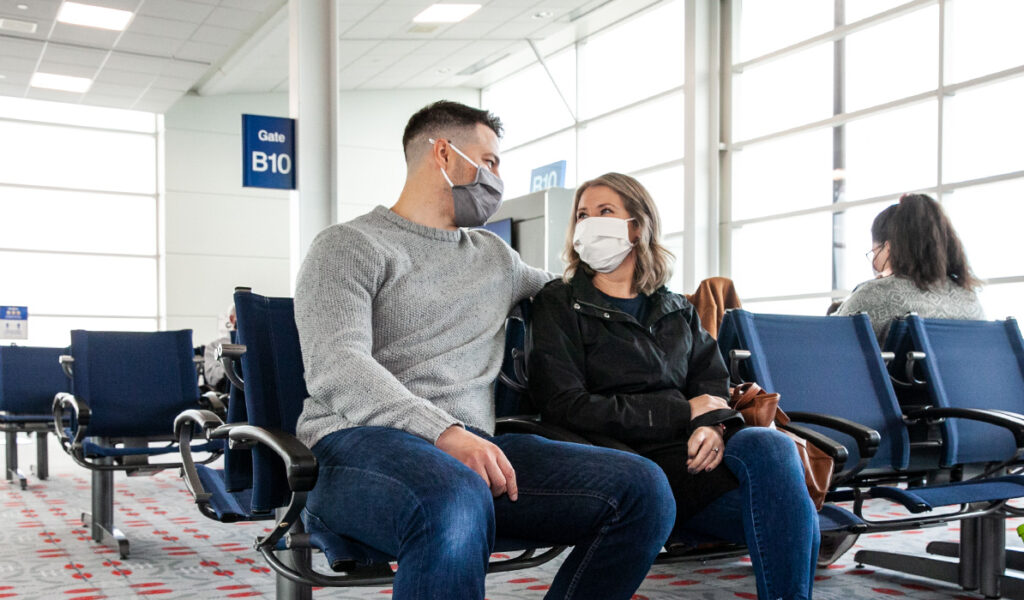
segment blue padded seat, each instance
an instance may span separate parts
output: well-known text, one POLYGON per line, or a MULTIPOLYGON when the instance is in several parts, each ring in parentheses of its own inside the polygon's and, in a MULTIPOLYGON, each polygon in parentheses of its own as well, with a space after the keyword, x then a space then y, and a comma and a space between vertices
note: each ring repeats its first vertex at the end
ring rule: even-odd
POLYGON ((37 457, 36 473, 40 480, 48 477, 48 455, 46 435, 53 427, 52 405, 55 394, 69 391, 69 383, 60 366, 59 359, 64 350, 59 348, 2 346, 0 350, 0 431, 5 432, 6 480, 18 479, 23 490, 27 488, 27 478, 18 468, 16 436, 18 432, 37 433, 37 457))

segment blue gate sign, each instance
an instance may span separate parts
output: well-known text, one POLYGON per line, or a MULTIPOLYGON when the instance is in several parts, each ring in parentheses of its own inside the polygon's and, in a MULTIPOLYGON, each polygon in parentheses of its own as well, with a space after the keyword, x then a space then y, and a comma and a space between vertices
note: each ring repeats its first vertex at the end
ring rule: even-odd
POLYGON ((242 114, 243 142, 243 186, 280 189, 295 189, 295 175, 296 163, 294 138, 295 120, 287 118, 242 114))
POLYGON ((27 307, 21 306, 0 306, 0 339, 28 339, 28 312, 27 307))
POLYGON ((565 159, 554 163, 533 169, 531 175, 530 192, 534 192, 543 190, 554 187, 564 187, 565 180, 566 164, 565 159))

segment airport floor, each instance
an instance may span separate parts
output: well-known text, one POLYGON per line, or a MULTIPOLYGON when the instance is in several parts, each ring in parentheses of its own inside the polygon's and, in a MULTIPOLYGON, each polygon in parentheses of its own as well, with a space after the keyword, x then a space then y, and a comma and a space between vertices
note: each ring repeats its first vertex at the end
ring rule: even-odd
MULTIPOLYGON (((266 524, 220 524, 201 517, 176 472, 170 470, 148 477, 115 476, 115 521, 131 540, 131 556, 121 561, 114 550, 93 543, 79 517, 90 505, 90 475, 63 454, 50 436, 50 479, 41 482, 28 472, 35 459, 34 440, 19 436, 20 465, 30 478, 27 491, 9 482, 0 493, 0 598, 86 600, 159 597, 169 599, 274 598, 274 576, 250 543, 266 524)), ((852 557, 857 548, 870 548, 923 554, 927 541, 957 539, 959 527, 955 525, 898 533, 863 536, 852 550, 829 568, 819 570, 813 598, 828 600, 852 600, 899 597, 918 600, 982 598, 950 585, 875 568, 858 568, 852 557)), ((640 600, 757 598, 749 558, 655 566, 634 598, 640 600)), ((487 593, 488 600, 541 599, 558 566, 558 559, 534 569, 488 576, 487 593)), ((314 598, 366 600, 390 596, 391 588, 316 589, 314 598)), ((1007 521, 1007 546, 1024 546, 1014 530, 1022 519, 1007 521)), ((883 515, 893 510, 890 504, 874 503, 866 513, 883 515)))

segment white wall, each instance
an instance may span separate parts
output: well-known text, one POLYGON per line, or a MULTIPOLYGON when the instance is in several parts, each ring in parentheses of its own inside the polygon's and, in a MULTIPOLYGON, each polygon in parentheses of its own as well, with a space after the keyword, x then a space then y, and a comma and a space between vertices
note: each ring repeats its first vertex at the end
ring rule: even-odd
MULTIPOLYGON (((288 192, 241 187, 241 115, 245 113, 288 117, 288 94, 255 94, 251 95, 184 96, 165 116, 165 192, 166 329, 192 328, 197 346, 217 338, 235 286, 246 285, 263 295, 289 296, 292 292, 289 270, 290 213, 288 192)), ((339 193, 337 200, 338 222, 348 221, 378 206, 394 204, 403 186, 406 171, 401 141, 406 122, 414 112, 433 101, 448 99, 479 107, 479 92, 475 89, 448 89, 347 91, 340 94, 338 149, 339 193)), ((297 168, 301 168, 302 156, 296 156, 297 168)))
POLYGON ((479 90, 466 88, 389 90, 348 91, 340 93, 338 142, 339 166, 337 213, 339 222, 344 222, 367 212, 377 205, 390 206, 396 201, 404 183, 406 170, 401 141, 407 120, 419 109, 432 102, 445 99, 464 103, 475 107, 479 107, 479 90))
POLYGON ((167 329, 193 329, 194 344, 204 344, 219 337, 222 326, 219 317, 226 314, 235 286, 246 285, 263 295, 288 296, 291 290, 289 270, 289 200, 287 191, 242 188, 241 114, 288 116, 288 94, 260 94, 256 95, 184 96, 165 116, 165 312, 167 329))

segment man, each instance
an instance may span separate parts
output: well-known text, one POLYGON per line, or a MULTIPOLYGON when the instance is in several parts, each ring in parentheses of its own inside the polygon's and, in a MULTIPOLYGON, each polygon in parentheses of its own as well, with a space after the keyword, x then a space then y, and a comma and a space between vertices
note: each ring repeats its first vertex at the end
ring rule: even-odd
POLYGON ((515 303, 536 293, 551 275, 528 266, 493 233, 464 228, 482 224, 497 209, 503 187, 499 178, 501 122, 490 113, 445 100, 423 108, 410 119, 403 138, 408 177, 396 204, 324 230, 312 244, 297 280, 296 313, 309 393, 297 426, 299 438, 312 448, 320 464, 319 479, 307 503, 308 519, 397 557, 399 565, 394 584, 395 598, 483 599, 488 559, 496 536, 537 541, 538 545, 575 545, 550 587, 548 598, 630 599, 671 530, 676 509, 664 474, 646 459, 606 449, 554 442, 528 434, 494 435, 493 384, 501 364, 504 319, 515 303))

